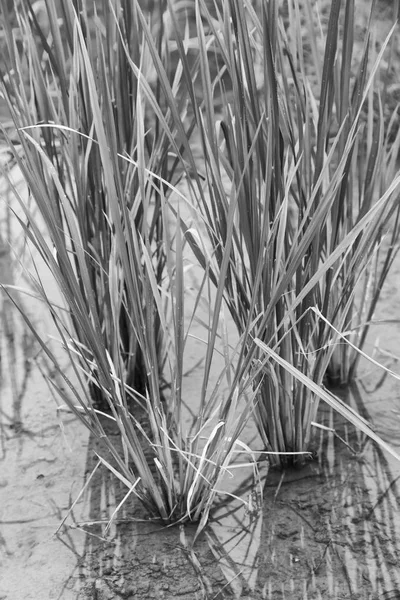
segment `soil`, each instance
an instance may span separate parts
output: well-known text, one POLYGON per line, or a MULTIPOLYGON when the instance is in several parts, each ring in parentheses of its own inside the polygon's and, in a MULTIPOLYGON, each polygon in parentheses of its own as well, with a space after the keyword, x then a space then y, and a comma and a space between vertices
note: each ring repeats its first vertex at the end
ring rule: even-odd
MULTIPOLYGON (((261 487, 254 485, 251 469, 236 470, 224 489, 247 501, 247 506, 222 494, 207 528, 192 547, 195 525, 166 528, 150 519, 133 500, 126 502, 107 531, 107 523, 126 492, 106 469, 98 469, 82 495, 78 495, 96 463, 95 451, 104 451, 73 416, 59 408, 43 375, 54 377, 11 298, 3 293, 0 299, 1 316, 0 327, 0 600, 78 600, 217 599, 228 598, 286 600, 400 600, 400 464, 342 421, 329 410, 321 410, 318 421, 336 432, 316 428, 317 457, 301 470, 275 471, 260 463, 261 487)), ((349 390, 335 390, 370 421, 378 433, 400 453, 400 395, 398 381, 364 361, 357 381, 349 390)), ((400 345, 400 258, 398 254, 375 317, 392 321, 372 326, 366 351, 399 373, 400 345)), ((18 260, 30 256, 2 205, 0 229, 0 281, 26 287, 26 275, 18 260)), ((15 290, 12 295, 45 332, 54 333, 52 323, 36 301, 15 290)), ((198 386, 195 370, 187 380, 187 394, 198 386)), ((251 427, 245 435, 258 439, 251 427)), ((44 281, 49 274, 41 270, 44 281)))

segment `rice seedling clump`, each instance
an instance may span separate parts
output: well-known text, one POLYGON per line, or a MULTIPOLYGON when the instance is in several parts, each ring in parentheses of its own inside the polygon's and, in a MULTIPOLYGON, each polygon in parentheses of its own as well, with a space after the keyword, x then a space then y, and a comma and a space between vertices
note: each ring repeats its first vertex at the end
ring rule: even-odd
POLYGON ((355 375, 359 355, 384 281, 398 246, 398 188, 397 157, 400 140, 393 121, 385 121, 379 76, 382 58, 390 45, 391 31, 376 56, 371 54, 369 28, 359 61, 354 65, 354 2, 332 1, 327 29, 321 28, 312 3, 288 2, 285 13, 276 1, 193 2, 193 12, 179 12, 173 0, 147 11, 136 1, 103 2, 88 11, 86 3, 47 3, 43 15, 27 0, 12 17, 5 6, 5 35, 10 63, 2 75, 2 89, 15 125, 13 137, 5 133, 14 162, 24 176, 33 205, 14 188, 26 241, 50 270, 64 300, 62 308, 52 301, 38 271, 31 273, 31 286, 51 314, 72 369, 67 374, 44 337, 25 314, 25 319, 69 391, 51 381, 57 395, 96 436, 103 439, 113 460, 98 458, 153 515, 169 523, 196 520, 204 528, 223 479, 238 454, 249 454, 256 479, 255 451, 241 439, 246 422, 253 417, 263 441, 262 456, 278 467, 304 463, 313 451, 312 436, 320 398, 379 442, 364 421, 323 387, 324 381, 347 382, 355 375), (201 382, 196 399, 185 398, 185 375, 194 341, 202 346, 197 366, 201 382), (121 438, 122 453, 104 427, 104 418, 112 422, 121 438), (213 366, 219 354, 222 366, 216 377, 213 366))

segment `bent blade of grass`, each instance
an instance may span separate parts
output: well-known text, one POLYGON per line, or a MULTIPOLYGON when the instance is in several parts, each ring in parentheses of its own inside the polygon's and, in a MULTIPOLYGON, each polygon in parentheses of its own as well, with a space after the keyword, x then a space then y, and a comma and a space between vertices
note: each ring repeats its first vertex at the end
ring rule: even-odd
POLYGON ((363 418, 359 416, 356 412, 352 410, 338 398, 315 383, 308 377, 302 373, 265 344, 263 341, 257 338, 253 341, 261 350, 275 362, 282 366, 285 369, 303 385, 307 387, 313 394, 333 408, 338 413, 344 417, 358 429, 364 433, 400 462, 400 455, 368 426, 363 418))
MULTIPOLYGON (((80 268, 80 274, 83 280, 83 285, 88 295, 89 309, 91 312, 96 331, 100 336, 100 324, 97 315, 96 306, 86 260, 81 239, 81 233, 78 228, 76 220, 76 216, 65 193, 57 172, 52 163, 40 146, 30 135, 25 132, 24 133, 35 148, 46 166, 59 194, 67 220, 68 227, 71 232, 71 237, 74 241, 74 247, 80 268)), ((56 246, 57 252, 65 252, 65 246, 61 243, 56 246)), ((54 221, 54 229, 58 226, 54 221)))
POLYGON ((85 492, 89 485, 97 470, 102 464, 100 459, 97 463, 91 473, 87 479, 84 485, 78 494, 68 511, 61 521, 58 527, 55 532, 55 536, 58 533, 72 512, 75 506, 79 500, 85 492))
POLYGON ((323 274, 334 265, 337 260, 345 253, 349 251, 357 238, 367 225, 371 223, 378 212, 400 185, 400 174, 394 180, 386 191, 378 201, 373 205, 365 216, 361 218, 351 231, 346 236, 338 246, 321 265, 317 271, 298 295, 293 302, 291 306, 291 310, 298 306, 305 297, 321 279, 323 274))
POLYGON ((114 510, 106 526, 104 533, 105 536, 109 530, 119 511, 132 493, 140 481, 139 477, 131 486, 127 493, 126 494, 115 509, 114 510))
MULTIPOLYGON (((55 382, 49 379, 49 381, 65 400, 74 412, 91 432, 95 436, 101 435, 102 429, 98 420, 93 415, 89 409, 81 394, 66 373, 64 368, 60 364, 56 356, 49 347, 48 343, 42 338, 38 331, 36 326, 23 308, 8 291, 6 287, 0 284, 0 286, 17 309, 31 332, 41 348, 62 379, 65 383, 70 391, 77 400, 86 418, 85 419, 82 415, 69 400, 68 395, 60 390, 57 386, 55 382)), ((69 348, 65 339, 62 327, 57 327, 63 339, 65 348, 69 348)), ((49 301, 45 295, 44 302, 49 304, 49 301)), ((78 382, 82 382, 78 375, 78 382)), ((53 311, 52 316, 56 316, 53 311)), ((85 387, 81 383, 82 389, 85 387)), ((77 375, 76 369, 74 374, 77 375)))
POLYGON ((348 338, 347 332, 342 332, 337 329, 325 318, 317 307, 311 307, 311 310, 316 314, 318 318, 326 322, 329 327, 335 332, 337 336, 345 341, 345 343, 352 347, 358 354, 370 362, 375 366, 383 370, 390 375, 396 379, 400 381, 400 374, 398 374, 393 371, 377 361, 372 357, 363 352, 358 345, 353 344, 348 338))

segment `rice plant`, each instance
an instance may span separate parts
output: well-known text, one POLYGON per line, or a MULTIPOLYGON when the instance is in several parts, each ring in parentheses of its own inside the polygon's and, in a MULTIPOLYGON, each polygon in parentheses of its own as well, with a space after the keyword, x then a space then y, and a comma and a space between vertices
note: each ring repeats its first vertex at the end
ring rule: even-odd
MULTIPOLYGON (((273 464, 293 462, 291 454, 311 449, 311 429, 317 415, 318 397, 287 368, 287 364, 320 387, 327 373, 334 380, 338 375, 334 354, 348 332, 362 333, 356 343, 362 346, 383 279, 387 274, 398 239, 398 189, 400 178, 394 165, 399 139, 397 134, 391 150, 381 142, 389 136, 384 130, 377 75, 390 33, 371 65, 369 59, 370 23, 359 65, 353 75, 354 2, 348 1, 341 20, 341 0, 333 0, 326 32, 316 31, 313 17, 315 6, 305 1, 305 16, 298 2, 289 2, 289 28, 280 19, 278 2, 208 2, 196 0, 196 61, 188 57, 189 40, 179 41, 179 30, 170 1, 170 16, 178 41, 176 45, 202 148, 203 163, 197 164, 206 184, 192 177, 193 206, 213 251, 207 256, 193 240, 192 249, 215 281, 225 280, 224 300, 243 340, 244 363, 259 359, 260 344, 254 345, 255 337, 281 359, 258 379, 257 422, 273 464), (389 231, 390 243, 371 295, 367 297, 361 283, 369 280, 384 234, 389 231), (310 41, 307 52, 302 34, 304 19, 310 41), (201 77, 202 94, 199 99, 192 83, 201 77), (215 75, 215 64, 221 65, 215 75)), ((354 375, 358 354, 349 357, 347 348, 340 359, 340 377, 343 381, 354 375)))
MULTIPOLYGON (((337 45, 335 60, 325 96, 331 99, 323 108, 327 127, 335 132, 342 126, 347 130, 357 121, 358 132, 354 149, 351 154, 330 217, 329 237, 324 242, 326 255, 334 251, 353 227, 368 211, 377 199, 384 195, 395 179, 398 171, 397 160, 399 140, 397 121, 397 107, 392 105, 393 114, 388 117, 389 107, 388 83, 391 59, 396 41, 393 28, 384 45, 389 44, 378 60, 376 47, 385 40, 377 40, 374 30, 374 18, 380 18, 375 2, 371 3, 363 44, 355 45, 355 24, 360 18, 360 7, 347 1, 340 14, 341 3, 333 7, 327 27, 329 32, 326 42, 327 47, 337 45), (331 33, 334 40, 328 40, 331 33)), ((326 295, 324 313, 332 324, 336 323, 344 336, 337 342, 327 370, 327 379, 330 384, 348 384, 355 376, 360 356, 381 290, 398 248, 399 231, 398 227, 399 205, 395 194, 386 206, 381 209, 374 223, 350 249, 347 259, 343 261, 339 275, 332 286, 329 272, 326 279, 329 302, 326 295)), ((321 35, 316 34, 315 22, 309 17, 309 29, 315 56, 321 46, 321 35)), ((323 68, 315 68, 313 86, 323 94, 323 68)), ((292 13, 288 20, 287 34, 293 44, 298 34, 291 25, 297 21, 292 13)), ((343 134, 337 148, 337 157, 342 156, 347 138, 343 134)), ((316 58, 302 68, 310 74, 310 63, 317 63, 316 58)))
MULTIPOLYGON (((116 26, 108 25, 107 38, 101 28, 94 29, 84 11, 79 13, 82 21, 79 30, 74 24, 73 4, 63 3, 62 30, 52 4, 48 8, 47 31, 40 27, 30 6, 25 10, 21 4, 20 28, 27 64, 18 50, 17 42, 9 38, 13 74, 7 86, 10 106, 19 128, 39 123, 48 125, 40 129, 26 129, 19 139, 27 161, 20 165, 33 195, 37 200, 47 228, 52 238, 65 290, 70 299, 70 316, 79 342, 87 347, 89 341, 81 320, 90 314, 92 326, 104 351, 101 359, 104 363, 106 350, 114 363, 122 365, 123 381, 142 394, 147 385, 145 378, 149 362, 162 366, 163 343, 157 321, 147 332, 133 324, 141 311, 147 312, 143 282, 135 278, 127 224, 131 223, 145 238, 160 282, 165 261, 161 244, 157 243, 161 236, 160 198, 157 190, 140 176, 136 163, 153 167, 170 182, 173 178, 173 169, 168 169, 165 138, 145 135, 143 122, 136 78, 127 67, 125 49, 118 41, 116 26), (142 356, 143 334, 146 338, 148 356, 142 356), (128 275, 119 278, 120 265, 128 275), (135 164, 124 160, 125 155, 131 156, 135 164), (109 284, 110 278, 117 285, 113 290, 109 284)), ((138 31, 132 16, 128 10, 124 13, 125 43, 135 60, 141 60, 137 43, 138 31)), ((104 2, 104 20, 111 24, 112 16, 104 2)), ((101 389, 95 384, 90 386, 92 395, 98 397, 101 389)), ((105 401, 100 396, 97 400, 103 406, 105 401)))
POLYGON ((90 18, 84 4, 62 3, 63 14, 58 16, 52 3, 47 4, 47 20, 41 26, 30 2, 21 4, 16 30, 5 24, 11 67, 3 77, 3 87, 15 124, 18 143, 7 138, 16 164, 26 182, 32 204, 8 180, 20 209, 14 211, 29 245, 49 269, 63 297, 65 307, 56 306, 38 268, 29 273, 30 287, 51 313, 73 372, 66 373, 45 337, 21 308, 22 314, 64 385, 49 379, 57 395, 96 436, 101 437, 113 461, 101 456, 99 460, 127 486, 127 495, 135 494, 152 515, 166 522, 200 521, 200 529, 204 526, 221 481, 233 460, 247 448, 238 439, 252 410, 256 389, 252 384, 253 365, 241 369, 238 346, 230 346, 219 318, 222 310, 223 280, 215 296, 207 273, 201 276, 198 289, 188 298, 193 268, 186 255, 187 237, 195 234, 181 231, 180 211, 187 210, 187 198, 179 186, 178 164, 186 164, 181 153, 189 143, 190 135, 184 128, 185 100, 166 107, 160 92, 162 85, 176 86, 180 76, 163 70, 161 80, 155 72, 154 62, 162 58, 163 27, 153 31, 137 3, 123 1, 98 5, 90 18), (184 389, 186 348, 193 337, 192 328, 203 300, 210 305, 204 336, 205 357, 193 419, 190 423, 184 389), (102 418, 114 422, 122 441, 123 455, 104 430, 102 418), (211 379, 211 367, 216 351, 222 354, 225 366, 214 384, 211 379), (239 384, 232 385, 237 368, 242 370, 239 384))

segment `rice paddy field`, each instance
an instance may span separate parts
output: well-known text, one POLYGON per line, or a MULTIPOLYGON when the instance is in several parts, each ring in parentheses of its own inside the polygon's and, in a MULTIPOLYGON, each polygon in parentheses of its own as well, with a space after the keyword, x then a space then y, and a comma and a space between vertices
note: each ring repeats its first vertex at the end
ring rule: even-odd
POLYGON ((200 0, 20 1, 1 3, 0 202, 0 600, 219 600, 233 598, 248 600, 400 600, 400 396, 399 111, 400 51, 397 2, 345 0, 200 0))

